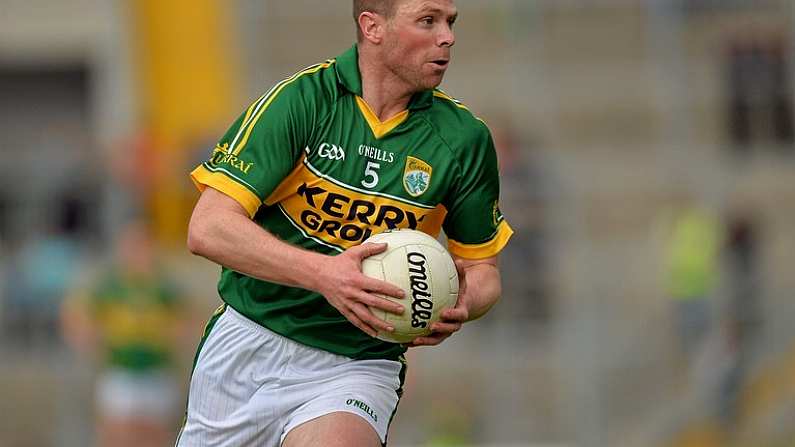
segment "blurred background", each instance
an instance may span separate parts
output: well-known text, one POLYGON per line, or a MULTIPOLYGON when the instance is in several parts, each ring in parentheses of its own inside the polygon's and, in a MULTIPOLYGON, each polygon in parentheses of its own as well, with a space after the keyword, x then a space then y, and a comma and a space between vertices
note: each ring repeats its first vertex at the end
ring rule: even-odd
MULTIPOLYGON (((443 87, 486 121, 495 136, 502 172, 501 207, 517 233, 501 257, 505 295, 496 309, 437 348, 411 350, 407 390, 391 429, 390 443, 399 446, 792 446, 795 442, 795 251, 794 8, 792 0, 458 0, 457 42, 443 87)), ((186 174, 210 154, 216 140, 248 103, 279 80, 308 65, 340 54, 356 39, 348 0, 0 0, 0 385, 0 446, 171 445, 180 423, 191 362, 205 321, 219 303, 215 289, 218 267, 187 252, 184 243, 187 220, 197 195, 186 174)))

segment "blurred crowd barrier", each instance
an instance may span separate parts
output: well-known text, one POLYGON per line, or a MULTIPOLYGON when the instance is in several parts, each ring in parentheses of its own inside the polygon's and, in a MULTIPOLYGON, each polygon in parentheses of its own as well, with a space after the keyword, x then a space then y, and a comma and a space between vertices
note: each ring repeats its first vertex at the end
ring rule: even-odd
MULTIPOLYGON (((612 0, 599 2, 547 0, 457 0, 460 13, 451 67, 442 88, 484 119, 493 132, 502 174, 501 207, 517 233, 500 258, 505 292, 498 307, 437 348, 410 350, 407 388, 389 437, 397 446, 783 446, 795 443, 795 304, 793 300, 795 255, 795 132, 793 128, 795 13, 789 0, 612 0)), ((202 1, 3 0, 0 7, 0 313, 0 446, 169 445, 179 426, 190 366, 204 323, 218 302, 215 283, 219 267, 189 255, 183 245, 188 216, 197 195, 186 174, 210 154, 217 138, 247 104, 280 79, 308 65, 341 54, 355 39, 349 2, 258 0, 202 1)))

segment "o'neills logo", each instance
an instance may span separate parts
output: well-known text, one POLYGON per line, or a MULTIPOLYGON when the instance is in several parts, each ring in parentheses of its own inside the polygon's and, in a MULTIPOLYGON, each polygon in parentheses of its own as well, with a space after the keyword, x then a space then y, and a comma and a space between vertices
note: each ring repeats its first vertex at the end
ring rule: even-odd
POLYGON ((346 405, 353 406, 360 409, 370 416, 375 422, 378 422, 378 417, 374 410, 370 408, 367 404, 359 400, 355 399, 346 399, 346 405))
POLYGON ((433 301, 429 299, 432 295, 430 290, 427 274, 426 263, 427 259, 421 252, 407 252, 407 261, 409 264, 409 275, 412 300, 412 317, 411 324, 413 328, 426 328, 432 315, 433 301))

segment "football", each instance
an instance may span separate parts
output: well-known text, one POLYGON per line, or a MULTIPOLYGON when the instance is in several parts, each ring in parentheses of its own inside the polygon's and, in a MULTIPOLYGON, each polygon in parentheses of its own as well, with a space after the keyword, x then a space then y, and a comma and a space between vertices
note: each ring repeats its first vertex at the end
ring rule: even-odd
POLYGON ((397 285, 405 291, 405 298, 399 299, 381 295, 383 297, 404 305, 405 311, 401 316, 374 308, 369 309, 375 316, 392 324, 395 328, 394 332, 379 331, 377 338, 391 343, 408 343, 417 337, 430 334, 430 324, 439 320, 441 310, 455 306, 459 287, 458 276, 453 259, 444 247, 434 238, 424 232, 407 229, 388 231, 374 235, 363 242, 387 243, 385 252, 363 259, 362 270, 365 275, 397 285))

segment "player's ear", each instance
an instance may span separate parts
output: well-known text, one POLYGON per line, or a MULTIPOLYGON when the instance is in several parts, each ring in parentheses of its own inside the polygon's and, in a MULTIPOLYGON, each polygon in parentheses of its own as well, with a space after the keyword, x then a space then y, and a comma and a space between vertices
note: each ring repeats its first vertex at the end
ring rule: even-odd
POLYGON ((383 38, 386 22, 385 18, 376 13, 368 11, 365 11, 360 14, 358 18, 358 24, 363 39, 375 44, 380 44, 383 38))

